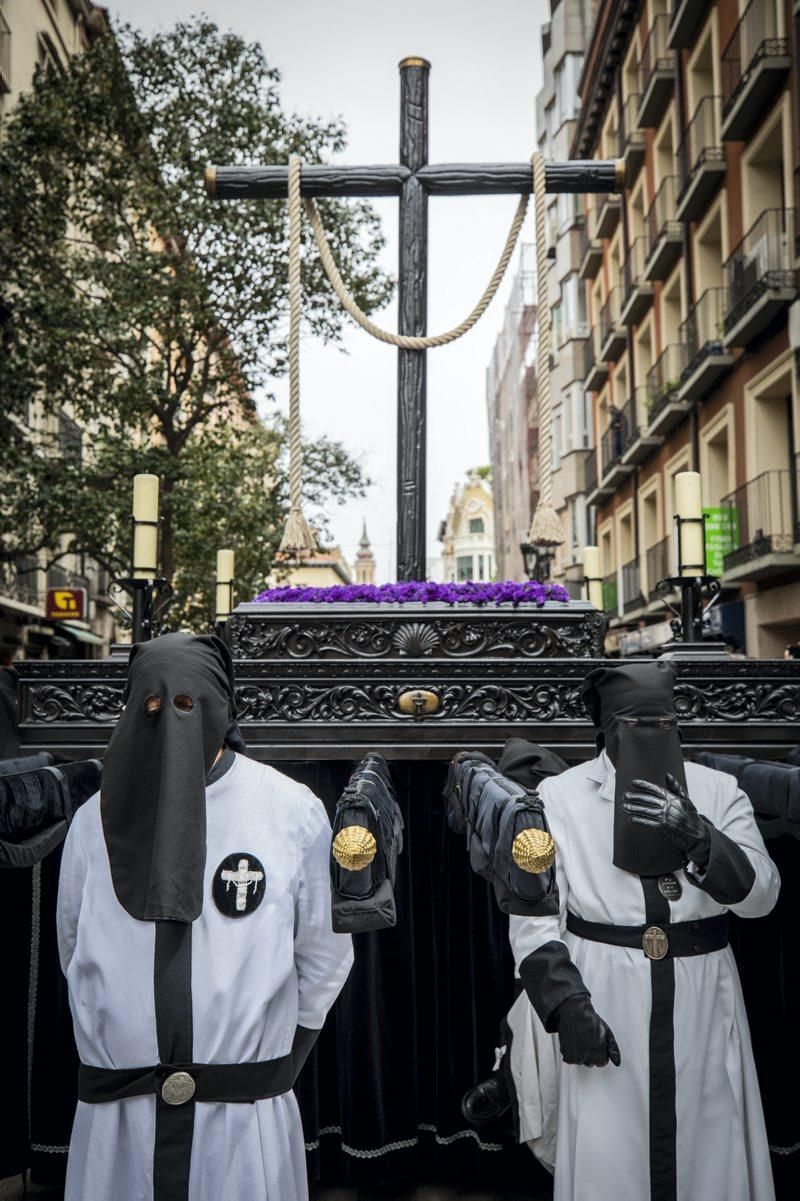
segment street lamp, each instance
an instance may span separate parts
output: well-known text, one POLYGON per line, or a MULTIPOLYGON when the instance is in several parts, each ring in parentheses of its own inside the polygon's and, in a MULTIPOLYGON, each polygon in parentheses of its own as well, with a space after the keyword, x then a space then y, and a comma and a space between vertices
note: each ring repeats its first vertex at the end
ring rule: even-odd
POLYGON ((545 546, 539 546, 526 542, 520 543, 520 549, 523 559, 525 574, 529 580, 545 581, 550 578, 550 569, 554 554, 554 548, 545 546))

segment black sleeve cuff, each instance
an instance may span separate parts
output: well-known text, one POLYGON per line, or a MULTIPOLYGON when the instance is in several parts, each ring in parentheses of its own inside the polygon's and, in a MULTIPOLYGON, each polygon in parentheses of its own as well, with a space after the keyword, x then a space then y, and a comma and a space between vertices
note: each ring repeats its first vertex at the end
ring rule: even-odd
POLYGON ((755 869, 743 849, 704 818, 709 829, 710 847, 708 862, 704 870, 687 871, 687 878, 693 884, 720 904, 728 906, 742 902, 749 895, 755 881, 755 869))
POLYGON ((563 1000, 578 994, 590 995, 579 972, 570 958, 566 944, 556 939, 545 944, 526 957, 519 966, 519 974, 529 1000, 548 1033, 553 1033, 556 1029, 555 1012, 563 1000))
POLYGON ((293 1058, 293 1067, 295 1078, 299 1075, 319 1036, 320 1030, 310 1029, 297 1025, 291 1051, 293 1058))

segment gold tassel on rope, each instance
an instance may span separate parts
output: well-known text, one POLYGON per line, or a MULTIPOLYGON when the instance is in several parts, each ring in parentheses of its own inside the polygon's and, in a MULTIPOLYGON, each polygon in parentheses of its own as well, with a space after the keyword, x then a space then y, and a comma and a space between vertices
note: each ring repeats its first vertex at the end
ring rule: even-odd
POLYGON ((296 154, 289 158, 288 181, 289 244, 289 455, 290 510, 280 547, 280 551, 299 558, 306 554, 313 554, 317 549, 316 541, 302 510, 302 451, 300 417, 300 391, 299 360, 302 289, 301 274, 301 230, 302 208, 300 189, 300 159, 296 154))
POLYGON ((537 270, 537 318, 538 334, 537 381, 539 420, 539 466, 540 488, 539 501, 533 517, 529 538, 531 544, 551 547, 563 544, 564 538, 561 520, 552 504, 551 455, 552 426, 551 419, 550 384, 551 321, 548 300, 545 215, 545 168, 542 156, 535 153, 532 162, 534 192, 537 270))

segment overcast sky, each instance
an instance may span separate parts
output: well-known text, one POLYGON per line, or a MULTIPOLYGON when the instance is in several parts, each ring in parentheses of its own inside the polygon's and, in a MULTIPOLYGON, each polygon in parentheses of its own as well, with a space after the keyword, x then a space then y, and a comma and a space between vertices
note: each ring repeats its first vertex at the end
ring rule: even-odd
MULTIPOLYGON (((540 26, 549 12, 546 0, 308 0, 208 0, 201 6, 191 0, 104 0, 113 16, 151 30, 204 10, 221 25, 262 43, 270 63, 281 70, 283 105, 304 115, 344 117, 350 142, 341 160, 356 163, 396 161, 398 144, 399 60, 411 54, 430 60, 430 161, 521 161, 535 150, 535 96, 541 82, 540 26)), ((341 349, 303 340, 300 385, 305 434, 326 434, 345 443, 375 481, 367 498, 331 510, 333 531, 351 562, 366 517, 381 580, 395 579, 396 351, 351 325, 341 349)), ((502 290, 475 329, 451 346, 428 352, 428 556, 440 553, 434 537, 454 484, 469 467, 489 461, 484 377, 500 325, 511 271, 502 290)), ((430 204, 429 333, 449 328, 464 318, 482 292, 502 249, 517 200, 511 197, 435 199, 430 204)), ((386 234, 385 265, 396 275, 397 249, 397 201, 376 201, 386 234)), ((376 318, 388 328, 397 329, 394 304, 376 318)), ((522 234, 532 237, 532 213, 522 234)))

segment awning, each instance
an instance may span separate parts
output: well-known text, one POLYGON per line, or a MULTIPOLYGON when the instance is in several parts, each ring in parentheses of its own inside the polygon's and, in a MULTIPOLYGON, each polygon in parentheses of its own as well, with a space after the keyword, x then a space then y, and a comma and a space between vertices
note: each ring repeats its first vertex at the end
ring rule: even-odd
POLYGON ((99 646, 104 645, 104 639, 79 625, 66 621, 60 621, 57 628, 78 641, 99 646))

